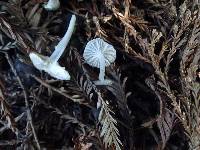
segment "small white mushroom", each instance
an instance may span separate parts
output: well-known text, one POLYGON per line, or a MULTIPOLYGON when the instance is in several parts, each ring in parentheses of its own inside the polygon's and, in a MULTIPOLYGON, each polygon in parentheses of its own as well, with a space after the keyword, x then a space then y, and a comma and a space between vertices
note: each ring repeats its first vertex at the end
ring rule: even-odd
POLYGON ((64 69, 66 68, 60 66, 58 62, 59 58, 60 58, 64 51, 67 46, 73 32, 75 24, 76 19, 75 15, 72 15, 69 25, 68 29, 64 36, 55 48, 55 49, 51 56, 50 57, 46 56, 44 56, 40 54, 33 52, 30 53, 29 56, 33 64, 37 69, 42 70, 43 70, 49 74, 53 77, 62 80, 70 80, 70 76, 68 72, 64 69))
POLYGON ((99 85, 103 85, 110 84, 110 81, 104 79, 105 73, 105 67, 109 66, 109 65, 115 61, 116 57, 116 51, 113 46, 109 44, 102 39, 101 38, 97 38, 88 42, 85 48, 83 56, 86 62, 90 65, 94 67, 100 68, 99 79, 99 81, 94 82, 99 85))
POLYGON ((50 0, 47 2, 48 3, 43 5, 46 10, 53 11, 57 10, 60 6, 60 1, 58 0, 50 0))

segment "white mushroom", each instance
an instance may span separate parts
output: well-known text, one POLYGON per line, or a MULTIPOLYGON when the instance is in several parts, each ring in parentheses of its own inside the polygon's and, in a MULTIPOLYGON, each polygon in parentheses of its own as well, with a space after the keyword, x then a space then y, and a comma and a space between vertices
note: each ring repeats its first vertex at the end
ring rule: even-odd
POLYGON ((58 0, 50 0, 46 3, 48 4, 44 4, 44 8, 47 10, 52 11, 57 10, 60 6, 60 1, 58 0))
POLYGON ((115 61, 116 57, 116 51, 113 46, 109 44, 102 39, 98 38, 97 38, 88 42, 85 48, 83 56, 86 62, 90 65, 94 67, 100 68, 99 79, 99 81, 96 81, 96 84, 101 85, 109 84, 110 82, 109 80, 105 80, 104 78, 105 74, 105 67, 109 66, 109 65, 115 61))
POLYGON ((68 80, 70 79, 70 75, 69 74, 65 69, 65 68, 60 66, 58 62, 59 59, 63 53, 70 39, 74 29, 76 19, 75 15, 72 15, 69 25, 68 29, 64 36, 58 44, 59 45, 55 46, 55 50, 54 51, 50 57, 46 56, 44 56, 40 54, 33 52, 30 53, 29 56, 35 67, 40 70, 43 70, 49 74, 53 77, 62 80, 68 80))

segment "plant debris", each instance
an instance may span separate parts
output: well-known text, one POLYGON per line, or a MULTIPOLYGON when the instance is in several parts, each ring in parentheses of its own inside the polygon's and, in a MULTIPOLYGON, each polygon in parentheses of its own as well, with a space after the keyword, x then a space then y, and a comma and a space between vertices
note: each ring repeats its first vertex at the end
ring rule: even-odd
POLYGON ((0 149, 25 149, 30 150, 57 149, 68 150, 72 149, 79 150, 186 150, 200 150, 200 145, 200 14, 200 2, 196 0, 123 0, 76 0, 60 1, 60 6, 53 11, 49 11, 44 8, 45 0, 5 0, 0 2, 0 149), (72 15, 76 15, 76 22, 75 29, 68 44, 59 60, 60 65, 66 68, 71 78, 63 81, 52 77, 45 72, 36 69, 28 56, 31 52, 46 56, 53 54, 54 48, 66 32, 72 15), (105 78, 111 81, 111 84, 94 84, 98 79, 99 69, 90 65, 84 59, 83 54, 87 43, 96 38, 100 38, 113 46, 116 51, 116 61, 105 68, 105 78))

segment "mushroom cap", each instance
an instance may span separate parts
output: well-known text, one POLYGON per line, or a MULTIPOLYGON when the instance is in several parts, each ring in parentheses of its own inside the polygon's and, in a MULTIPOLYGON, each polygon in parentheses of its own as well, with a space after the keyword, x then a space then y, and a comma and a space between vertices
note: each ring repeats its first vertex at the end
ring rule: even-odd
POLYGON ((48 67, 43 70, 53 77, 60 80, 70 80, 70 76, 69 74, 65 69, 65 67, 61 67, 57 62, 53 63, 49 63, 48 67))
POLYGON ((49 57, 41 55, 37 53, 31 52, 29 55, 30 58, 33 64, 37 69, 42 70, 43 70, 53 77, 61 80, 70 80, 70 76, 68 72, 65 69, 65 67, 61 67, 57 62, 52 63, 52 61, 51 63, 49 57))
POLYGON ((37 53, 33 52, 32 51, 29 55, 30 58, 34 66, 39 70, 43 70, 47 67, 46 64, 47 66, 47 62, 49 58, 49 57, 41 55, 37 53))
POLYGON ((43 5, 46 10, 52 11, 57 10, 60 6, 60 1, 58 0, 50 0, 47 2, 48 3, 43 5))
POLYGON ((110 44, 109 44, 102 39, 101 38, 97 38, 88 42, 86 45, 83 56, 86 62, 90 65, 94 67, 100 68, 100 63, 101 59, 105 59, 105 66, 108 66, 115 61, 116 57, 116 51, 112 45, 110 44))

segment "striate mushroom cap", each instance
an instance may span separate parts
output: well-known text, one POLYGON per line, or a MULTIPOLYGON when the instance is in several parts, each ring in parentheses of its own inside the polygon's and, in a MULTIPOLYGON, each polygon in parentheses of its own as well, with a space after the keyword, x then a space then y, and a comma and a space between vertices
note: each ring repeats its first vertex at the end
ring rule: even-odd
POLYGON ((109 44, 102 39, 101 38, 97 38, 88 42, 85 48, 83 56, 86 62, 90 65, 94 67, 100 68, 100 63, 101 59, 104 59, 105 63, 105 66, 108 66, 115 61, 116 57, 116 51, 112 45, 110 44, 109 44))

